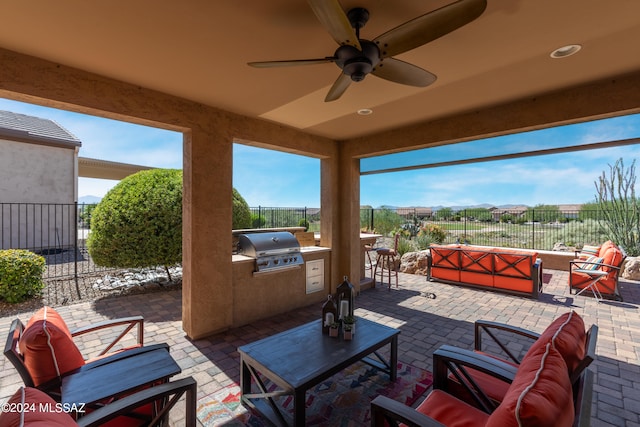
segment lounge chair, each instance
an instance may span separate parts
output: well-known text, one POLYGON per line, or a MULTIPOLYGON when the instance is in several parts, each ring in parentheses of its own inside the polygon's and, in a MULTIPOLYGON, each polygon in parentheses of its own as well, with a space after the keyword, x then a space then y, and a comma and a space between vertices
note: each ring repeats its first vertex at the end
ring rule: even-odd
POLYGON ((11 323, 4 350, 4 354, 13 364, 21 376, 25 386, 37 388, 51 394, 54 398, 58 396, 61 380, 64 375, 86 365, 101 363, 106 363, 126 351, 144 351, 160 348, 169 348, 166 343, 143 347, 143 318, 139 316, 110 320, 84 327, 71 332, 59 314, 52 307, 42 307, 27 323, 26 327, 18 318, 11 323), (113 327, 121 327, 122 331, 92 358, 86 360, 72 339, 75 337, 113 327), (113 351, 125 336, 137 326, 136 342, 132 345, 113 351))
POLYGON ((587 246, 578 254, 576 259, 570 262, 570 269, 569 284, 571 293, 582 293, 589 290, 599 301, 603 296, 608 297, 619 301, 623 300, 619 290, 619 278, 622 266, 626 257, 625 252, 611 241, 607 241, 600 247, 587 246))

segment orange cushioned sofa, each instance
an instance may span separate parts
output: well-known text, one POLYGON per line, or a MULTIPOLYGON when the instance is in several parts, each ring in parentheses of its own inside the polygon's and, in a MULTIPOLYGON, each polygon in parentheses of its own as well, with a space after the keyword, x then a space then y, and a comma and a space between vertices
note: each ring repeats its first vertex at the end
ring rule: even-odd
POLYGON ((428 280, 435 280, 447 283, 479 287, 537 298, 542 289, 542 260, 538 258, 538 252, 513 249, 462 245, 431 245, 428 271, 427 276, 428 280))

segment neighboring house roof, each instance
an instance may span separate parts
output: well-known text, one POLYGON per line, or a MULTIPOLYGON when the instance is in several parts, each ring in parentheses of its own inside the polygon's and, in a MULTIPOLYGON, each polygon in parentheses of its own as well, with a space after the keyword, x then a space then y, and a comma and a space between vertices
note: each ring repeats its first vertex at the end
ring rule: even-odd
POLYGON ((0 110, 0 138, 22 142, 39 144, 67 148, 75 148, 81 146, 81 141, 59 124, 52 120, 0 110))
MULTIPOLYGON (((79 139, 59 124, 52 120, 6 111, 0 109, 0 139, 74 149, 82 144, 79 139)), ((139 171, 151 169, 151 167, 78 157, 78 177, 119 180, 139 171)))
POLYGON ((558 205, 559 210, 562 212, 576 212, 581 210, 582 204, 560 204, 562 205, 558 205))
POLYGON ((427 216, 432 214, 432 210, 431 208, 423 207, 407 207, 405 208, 397 208, 396 211, 397 214, 402 215, 408 216, 409 215, 420 215, 427 216))

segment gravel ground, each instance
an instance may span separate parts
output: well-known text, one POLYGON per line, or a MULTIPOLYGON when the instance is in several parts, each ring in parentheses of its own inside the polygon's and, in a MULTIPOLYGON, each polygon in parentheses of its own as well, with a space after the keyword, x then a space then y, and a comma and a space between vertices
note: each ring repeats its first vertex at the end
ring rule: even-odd
POLYGON ((0 315, 4 316, 33 311, 45 305, 54 307, 69 304, 134 293, 154 292, 179 289, 181 285, 181 278, 168 282, 166 275, 158 282, 141 285, 136 285, 121 289, 104 290, 94 286, 98 280, 103 279, 107 276, 122 278, 130 271, 122 269, 106 269, 95 266, 85 250, 80 250, 75 254, 71 251, 65 251, 57 253, 43 254, 46 261, 47 268, 44 274, 45 287, 40 297, 35 297, 21 303, 10 304, 0 300, 0 315), (78 277, 77 282, 74 278, 76 271, 78 277))

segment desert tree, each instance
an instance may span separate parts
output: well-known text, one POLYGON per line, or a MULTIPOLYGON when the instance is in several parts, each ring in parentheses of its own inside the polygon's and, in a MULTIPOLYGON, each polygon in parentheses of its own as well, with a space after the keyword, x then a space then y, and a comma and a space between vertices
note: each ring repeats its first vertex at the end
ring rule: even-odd
POLYGON ((604 171, 595 183, 596 191, 596 198, 611 239, 624 248, 627 254, 631 256, 640 256, 640 239, 639 235, 640 219, 640 203, 635 194, 635 184, 636 180, 634 159, 629 167, 625 167, 623 158, 619 158, 614 165, 609 165, 609 175, 604 171))

